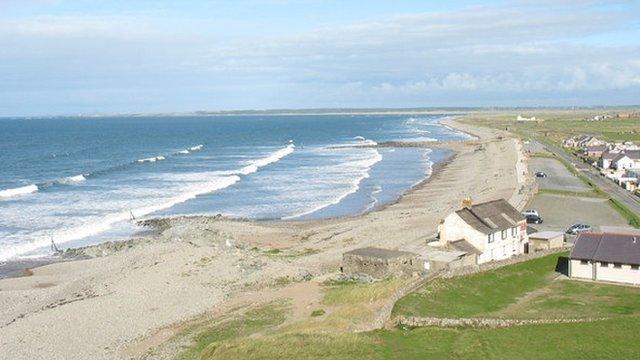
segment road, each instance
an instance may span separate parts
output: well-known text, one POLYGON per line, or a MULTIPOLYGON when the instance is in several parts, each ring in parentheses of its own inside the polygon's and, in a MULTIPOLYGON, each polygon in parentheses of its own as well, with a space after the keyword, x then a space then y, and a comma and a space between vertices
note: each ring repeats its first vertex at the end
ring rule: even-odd
POLYGON ((584 163, 579 159, 567 153, 558 146, 550 144, 542 143, 541 145, 548 151, 565 160, 574 165, 578 170, 612 198, 623 204, 631 210, 640 215, 640 197, 634 195, 630 192, 620 187, 612 181, 601 176, 598 170, 584 163))

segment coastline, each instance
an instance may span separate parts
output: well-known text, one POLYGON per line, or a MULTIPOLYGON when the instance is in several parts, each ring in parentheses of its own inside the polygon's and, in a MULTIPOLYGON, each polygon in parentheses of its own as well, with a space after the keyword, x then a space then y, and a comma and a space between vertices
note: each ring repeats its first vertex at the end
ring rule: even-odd
POLYGON ((284 278, 292 282, 331 275, 338 269, 342 253, 357 247, 372 245, 407 250, 430 251, 424 241, 434 234, 439 219, 457 207, 466 195, 482 201, 498 197, 510 198, 519 185, 515 170, 517 150, 511 138, 498 139, 505 133, 470 126, 452 121, 453 126, 472 132, 479 140, 463 142, 454 148, 455 156, 431 171, 431 176, 415 186, 396 201, 358 216, 319 220, 285 221, 251 221, 199 216, 186 218, 164 219, 165 226, 154 235, 126 242, 126 246, 101 246, 99 257, 53 264, 33 269, 30 277, 0 279, 0 351, 16 358, 25 357, 24 349, 45 349, 52 358, 71 353, 78 358, 111 358, 121 356, 141 341, 170 326, 216 310, 243 294, 259 292, 284 278), (60 323, 60 317, 74 322, 73 329, 60 323), (273 256, 269 249, 279 249, 280 255, 273 256), (47 330, 33 333, 34 328, 47 330))
MULTIPOLYGON (((49 254, 41 257, 9 259, 0 263, 0 279, 14 277, 19 277, 35 268, 58 262, 80 260, 95 256, 100 249, 111 248, 121 248, 118 244, 127 243, 136 238, 138 233, 147 231, 152 232, 157 231, 152 224, 180 218, 206 216, 217 217, 222 215, 206 214, 196 214, 192 215, 184 215, 153 217, 143 220, 137 224, 142 230, 136 232, 125 238, 115 239, 99 243, 70 247, 66 249, 59 255, 49 254)), ((311 223, 323 221, 358 218, 369 213, 382 210, 401 201, 403 197, 428 183, 432 177, 453 160, 457 154, 456 147, 466 140, 453 140, 449 141, 432 141, 428 142, 420 141, 396 141, 384 142, 374 145, 354 145, 349 147, 375 148, 380 147, 386 148, 403 147, 434 148, 444 149, 450 152, 442 160, 433 163, 430 173, 400 194, 394 199, 372 207, 363 211, 345 215, 339 215, 330 217, 299 219, 295 218, 289 219, 252 219, 240 217, 232 217, 224 216, 224 219, 232 221, 250 221, 260 223, 275 223, 282 222, 311 223)), ((316 115, 360 115, 365 114, 378 115, 382 114, 397 115, 429 115, 436 114, 432 111, 420 112, 397 112, 370 113, 324 113, 316 115)), ((460 115, 449 115, 445 113, 446 116, 437 122, 450 130, 466 134, 475 140, 477 136, 462 129, 457 129, 448 124, 455 121, 460 115)), ((267 115, 283 115, 278 113, 267 115)))

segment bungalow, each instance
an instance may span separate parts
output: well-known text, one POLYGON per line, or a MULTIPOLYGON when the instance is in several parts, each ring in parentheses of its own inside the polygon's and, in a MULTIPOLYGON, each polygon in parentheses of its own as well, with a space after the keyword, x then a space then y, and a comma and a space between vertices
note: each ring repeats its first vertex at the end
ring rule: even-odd
POLYGON ((527 252, 528 246, 527 224, 524 216, 504 199, 496 200, 474 205, 470 199, 466 199, 462 209, 456 211, 446 217, 439 226, 439 240, 442 245, 459 249, 463 247, 477 249, 477 264, 504 259, 527 252))
POLYGON ((584 150, 588 147, 592 146, 596 146, 607 145, 605 141, 600 140, 595 137, 588 135, 583 135, 579 136, 575 136, 571 138, 564 140, 563 143, 564 147, 579 148, 584 150))
POLYGON ((603 153, 609 149, 607 145, 595 145, 593 146, 587 146, 585 150, 586 155, 590 157, 600 157, 603 153))
POLYGON ((574 148, 579 146, 577 145, 591 137, 587 135, 582 135, 580 136, 574 136, 563 141, 563 145, 566 147, 569 147, 574 148))
POLYGON ((574 246, 569 257, 569 276, 573 278, 633 284, 640 284, 640 242, 636 235, 613 233, 582 233, 577 238, 574 246))
POLYGON ((578 143, 578 147, 582 148, 584 150, 589 147, 592 146, 597 146, 606 145, 607 143, 594 137, 589 136, 588 138, 578 143))

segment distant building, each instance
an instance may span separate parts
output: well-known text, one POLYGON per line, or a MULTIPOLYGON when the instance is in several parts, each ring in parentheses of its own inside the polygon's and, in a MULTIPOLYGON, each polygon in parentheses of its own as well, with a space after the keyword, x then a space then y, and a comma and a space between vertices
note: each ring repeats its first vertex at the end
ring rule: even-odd
POLYGON ((585 152, 586 155, 590 157, 600 157, 606 151, 610 148, 606 145, 595 145, 593 146, 587 146, 585 152))
POLYGON ((610 169, 613 159, 614 159, 621 153, 617 152, 609 151, 605 151, 600 157, 598 161, 598 166, 603 169, 610 169))
POLYGON ((604 169, 626 170, 631 169, 635 169, 640 168, 640 150, 624 150, 620 151, 612 150, 611 151, 607 150, 608 151, 603 152, 598 162, 598 166, 604 169))
POLYGON ((640 167, 640 151, 636 150, 632 151, 625 151, 620 153, 615 157, 611 161, 610 167, 617 170, 635 169, 640 167))
POLYGON ((468 251, 470 246, 478 252, 477 258, 478 264, 484 263, 489 261, 505 259, 526 252, 528 244, 527 225, 525 217, 505 200, 501 199, 474 205, 468 198, 463 205, 463 208, 447 216, 439 226, 439 241, 444 245, 468 251))
POLYGON ((607 145, 607 143, 593 136, 587 135, 582 135, 580 136, 575 136, 570 138, 563 141, 563 146, 568 147, 574 148, 578 148, 586 151, 587 147, 607 145))
POLYGON ((520 115, 518 115, 516 119, 516 120, 520 122, 525 121, 538 121, 535 116, 533 116, 529 118, 524 117, 520 115))
POLYGON ((581 149, 585 150, 589 147, 595 146, 608 145, 605 141, 598 139, 595 137, 589 137, 585 140, 581 141, 578 145, 581 149))
POLYGON ((574 246, 569 257, 569 276, 573 278, 634 284, 640 284, 640 240, 636 235, 613 233, 582 233, 577 238, 574 246))
POLYGON ((391 276, 411 275, 425 270, 425 262, 419 255, 409 252, 369 247, 352 250, 343 254, 343 259, 342 272, 347 275, 365 274, 378 279, 385 278, 391 276))
POLYGON ((564 247, 564 233, 555 231, 543 231, 538 233, 529 234, 529 251, 531 252, 547 250, 564 247))

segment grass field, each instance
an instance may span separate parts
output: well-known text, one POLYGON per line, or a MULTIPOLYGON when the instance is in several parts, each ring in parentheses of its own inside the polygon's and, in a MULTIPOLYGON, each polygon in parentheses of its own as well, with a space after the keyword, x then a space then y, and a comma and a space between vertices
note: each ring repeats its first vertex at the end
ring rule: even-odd
POLYGON ((558 275, 554 270, 561 254, 549 256, 501 268, 493 271, 462 277, 434 281, 397 302, 394 311, 394 315, 452 318, 469 317, 507 318, 512 319, 587 318, 615 317, 621 315, 640 315, 640 288, 569 280, 557 280, 558 275))
POLYGON ((509 128, 509 131, 526 136, 537 134, 550 138, 556 143, 570 136, 582 134, 596 135, 610 141, 617 141, 640 140, 640 119, 636 118, 626 119, 612 119, 604 121, 585 121, 584 119, 599 114, 603 110, 580 110, 576 111, 566 110, 547 111, 541 110, 532 112, 537 118, 545 120, 541 122, 516 122, 517 113, 472 114, 464 118, 467 122, 500 129, 509 128))
MULTIPOLYGON (((640 355, 640 288, 558 279, 554 270, 561 254, 549 256, 474 275, 434 281, 398 302, 394 310, 394 315, 407 315, 449 317, 484 317, 540 319, 555 318, 604 319, 577 323, 562 324, 530 325, 497 329, 451 328, 427 328, 380 330, 361 333, 354 333, 326 327, 317 328, 303 325, 273 328, 284 321, 282 317, 286 308, 281 305, 270 305, 210 328, 200 336, 197 346, 183 354, 189 354, 188 358, 217 359, 387 359, 521 359, 636 358, 640 355)), ((397 286, 393 280, 374 284, 334 283, 326 285, 324 305, 328 307, 349 304, 360 306, 387 295, 397 286)), ((307 322, 314 323, 329 321, 327 315, 310 316, 307 322)))

